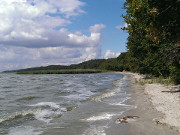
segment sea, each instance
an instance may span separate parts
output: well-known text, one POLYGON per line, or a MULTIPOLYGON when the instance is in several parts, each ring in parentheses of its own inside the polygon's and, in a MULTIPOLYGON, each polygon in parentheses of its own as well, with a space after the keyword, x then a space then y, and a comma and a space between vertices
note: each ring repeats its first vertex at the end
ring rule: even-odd
POLYGON ((135 107, 130 105, 129 105, 127 101, 131 96, 130 92, 131 88, 129 80, 127 75, 123 75, 119 73, 82 74, 64 74, 30 75, 20 75, 13 73, 1 73, 0 76, 0 135, 108 135, 108 131, 113 130, 112 125, 116 125, 115 120, 120 117, 126 112, 135 107))

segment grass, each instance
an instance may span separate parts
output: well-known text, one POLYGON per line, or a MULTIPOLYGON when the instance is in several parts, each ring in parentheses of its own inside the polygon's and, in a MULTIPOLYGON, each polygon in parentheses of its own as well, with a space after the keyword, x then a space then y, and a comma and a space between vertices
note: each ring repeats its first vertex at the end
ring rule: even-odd
POLYGON ((103 73, 107 71, 102 70, 88 69, 75 69, 73 70, 41 70, 29 71, 25 71, 15 72, 18 74, 83 74, 98 73, 103 73))
POLYGON ((139 83, 141 85, 149 84, 158 83, 166 85, 173 84, 172 80, 170 78, 156 77, 152 77, 152 78, 145 79, 147 78, 145 78, 138 81, 136 79, 136 83, 139 83))

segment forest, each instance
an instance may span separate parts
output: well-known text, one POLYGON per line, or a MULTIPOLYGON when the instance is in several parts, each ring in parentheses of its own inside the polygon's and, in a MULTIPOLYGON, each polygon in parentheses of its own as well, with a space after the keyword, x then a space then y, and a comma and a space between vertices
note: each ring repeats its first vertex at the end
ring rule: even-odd
POLYGON ((126 30, 129 34, 127 45, 128 52, 123 56, 119 56, 120 62, 122 57, 125 64, 124 66, 125 70, 128 70, 133 72, 137 72, 143 74, 150 74, 159 77, 170 78, 174 83, 179 84, 180 82, 180 0, 155 0, 157 1, 151 0, 127 0, 123 7, 127 10, 126 15, 121 15, 124 19, 128 26, 123 28, 123 30, 126 30))

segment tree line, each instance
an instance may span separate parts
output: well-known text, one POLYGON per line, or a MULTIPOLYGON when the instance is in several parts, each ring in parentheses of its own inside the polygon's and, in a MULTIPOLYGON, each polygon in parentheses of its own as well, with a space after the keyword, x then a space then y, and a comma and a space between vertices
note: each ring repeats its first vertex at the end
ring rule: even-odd
POLYGON ((134 72, 138 72, 144 74, 151 74, 158 77, 161 76, 165 78, 170 77, 176 84, 180 84, 180 0, 126 0, 124 7, 127 10, 126 15, 122 15, 124 19, 128 26, 121 29, 128 31, 129 35, 127 43, 127 48, 128 50, 125 56, 119 56, 119 58, 123 57, 124 65, 125 63, 124 69, 134 72))

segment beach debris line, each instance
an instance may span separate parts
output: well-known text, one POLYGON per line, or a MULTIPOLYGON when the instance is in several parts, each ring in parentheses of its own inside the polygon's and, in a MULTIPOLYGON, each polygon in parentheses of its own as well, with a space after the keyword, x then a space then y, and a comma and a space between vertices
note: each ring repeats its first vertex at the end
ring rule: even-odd
POLYGON ((136 121, 136 119, 140 118, 137 116, 125 116, 120 118, 119 118, 115 121, 117 125, 118 124, 123 123, 127 123, 131 122, 136 121))
POLYGON ((162 122, 158 120, 152 120, 158 125, 161 125, 164 126, 168 124, 162 122))

